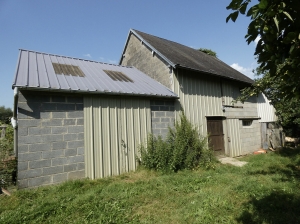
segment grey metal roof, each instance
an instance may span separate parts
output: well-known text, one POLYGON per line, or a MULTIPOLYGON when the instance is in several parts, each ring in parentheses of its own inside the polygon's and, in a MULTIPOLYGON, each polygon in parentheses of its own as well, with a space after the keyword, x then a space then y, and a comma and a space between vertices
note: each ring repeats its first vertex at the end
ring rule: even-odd
MULTIPOLYGON (((185 46, 181 44, 158 37, 136 30, 131 29, 129 35, 133 34, 137 37, 162 58, 170 65, 174 68, 180 67, 219 76, 230 79, 232 79, 247 83, 253 83, 253 80, 241 73, 231 67, 217 58, 206 54, 198 50, 185 46)), ((124 50, 125 52, 126 45, 124 50)))
POLYGON ((123 95, 138 95, 162 97, 170 97, 177 98, 177 95, 167 88, 140 71, 133 67, 128 67, 75 58, 50 54, 26 50, 21 49, 17 66, 15 77, 13 83, 13 88, 16 87, 30 89, 57 91, 65 91, 91 93, 123 95), (56 74, 52 63, 58 63, 62 65, 69 65, 78 66, 84 74, 84 76, 78 76, 62 74, 56 74), (102 70, 107 70, 120 72, 130 78, 133 82, 122 81, 114 80, 102 70))

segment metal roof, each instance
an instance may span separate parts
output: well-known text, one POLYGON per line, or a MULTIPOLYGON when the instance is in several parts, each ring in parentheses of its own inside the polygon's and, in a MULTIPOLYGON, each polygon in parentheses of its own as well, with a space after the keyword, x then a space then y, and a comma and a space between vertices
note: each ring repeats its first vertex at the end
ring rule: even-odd
POLYGON ((133 67, 128 67, 75 58, 50 54, 26 50, 20 49, 20 53, 15 76, 13 83, 13 88, 16 87, 30 89, 54 91, 65 91, 89 93, 109 94, 118 95, 138 95, 162 97, 168 97, 177 98, 177 95, 167 88, 140 71, 133 67), (61 74, 56 74, 59 69, 55 71, 54 66, 58 66, 57 63, 61 66, 69 65, 70 68, 77 66, 80 68, 84 75, 85 76, 61 74), (127 76, 133 82, 127 82, 111 78, 104 70, 119 72, 127 76))
MULTIPOLYGON (((217 58, 206 54, 200 51, 186 46, 175 42, 158 37, 136 30, 131 29, 128 36, 127 41, 128 42, 130 35, 133 34, 152 50, 167 62, 171 66, 174 68, 181 68, 194 70, 209 74, 220 76, 228 79, 232 79, 243 82, 251 84, 253 83, 253 80, 241 73, 231 67, 217 58)), ((123 55, 126 49, 127 43, 126 44, 122 54, 123 55)), ((121 57, 120 62, 121 63, 123 57, 121 57)))

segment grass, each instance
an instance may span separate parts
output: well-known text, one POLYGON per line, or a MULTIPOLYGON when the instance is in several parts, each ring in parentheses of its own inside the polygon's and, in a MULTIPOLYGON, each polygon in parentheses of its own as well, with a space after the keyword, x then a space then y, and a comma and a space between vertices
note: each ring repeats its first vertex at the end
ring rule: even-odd
POLYGON ((15 191, 11 197, 0 195, 0 223, 300 223, 300 149, 285 149, 278 153, 270 153, 263 155, 254 155, 241 158, 241 160, 249 162, 245 167, 236 167, 229 165, 217 164, 214 170, 183 171, 171 174, 165 174, 141 169, 136 172, 129 173, 116 177, 94 180, 81 180, 67 182, 57 186, 41 187, 36 189, 15 191))

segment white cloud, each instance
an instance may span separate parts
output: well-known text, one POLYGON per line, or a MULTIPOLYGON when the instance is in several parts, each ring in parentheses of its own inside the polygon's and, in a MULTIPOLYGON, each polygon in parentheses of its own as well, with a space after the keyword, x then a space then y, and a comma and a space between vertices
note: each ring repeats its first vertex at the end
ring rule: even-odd
POLYGON ((254 78, 254 73, 251 71, 255 68, 251 67, 245 68, 242 66, 241 66, 237 63, 232 63, 234 64, 230 65, 231 67, 245 75, 252 79, 254 78))
POLYGON ((84 54, 85 57, 92 58, 91 54, 87 53, 89 54, 84 54))

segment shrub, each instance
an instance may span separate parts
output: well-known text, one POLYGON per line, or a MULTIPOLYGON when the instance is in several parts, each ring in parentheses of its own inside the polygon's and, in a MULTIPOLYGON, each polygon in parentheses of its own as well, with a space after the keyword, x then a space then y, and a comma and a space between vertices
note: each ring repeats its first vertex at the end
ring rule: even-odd
MULTIPOLYGON (((0 187, 6 187, 11 184, 15 183, 16 171, 16 166, 17 166, 15 158, 11 155, 13 155, 13 143, 14 139, 13 134, 13 129, 11 125, 7 125, 5 137, 2 139, 0 139, 0 187)), ((0 124, 1 126, 1 121, 0 124)))
POLYGON ((212 167, 214 159, 213 152, 208 146, 207 138, 200 135, 196 128, 191 124, 183 113, 181 113, 179 121, 176 122, 173 129, 169 128, 169 132, 164 140, 161 136, 156 137, 152 134, 148 135, 147 143, 140 146, 141 159, 140 160, 141 165, 149 169, 159 170, 165 172, 177 172, 178 170, 189 169, 194 169, 200 166, 212 167))

